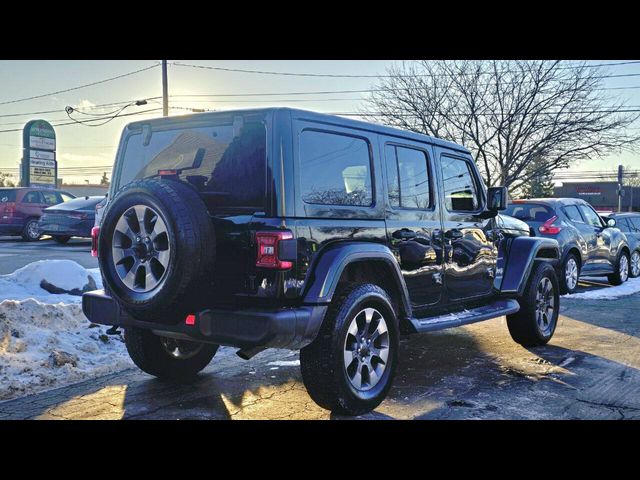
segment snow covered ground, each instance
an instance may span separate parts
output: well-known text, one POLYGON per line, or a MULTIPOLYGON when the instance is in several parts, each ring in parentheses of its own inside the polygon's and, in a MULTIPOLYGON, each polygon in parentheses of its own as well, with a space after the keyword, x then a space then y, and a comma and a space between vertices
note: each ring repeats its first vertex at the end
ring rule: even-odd
MULTIPOLYGON (((640 292, 640 277, 636 278, 631 278, 621 285, 617 286, 612 286, 595 289, 579 293, 568 295, 564 295, 563 298, 571 299, 604 300, 613 300, 621 297, 635 294, 640 292)), ((607 284, 608 283, 606 278, 592 278, 595 282, 607 284)))
POLYGON ((101 279, 98 269, 86 269, 71 260, 46 260, 32 263, 8 275, 0 275, 0 401, 68 384, 128 368, 133 366, 127 354, 121 337, 105 335, 106 327, 92 325, 81 312, 81 296, 65 294, 52 294, 40 287, 42 279, 64 290, 84 289, 89 285, 102 288, 101 279))

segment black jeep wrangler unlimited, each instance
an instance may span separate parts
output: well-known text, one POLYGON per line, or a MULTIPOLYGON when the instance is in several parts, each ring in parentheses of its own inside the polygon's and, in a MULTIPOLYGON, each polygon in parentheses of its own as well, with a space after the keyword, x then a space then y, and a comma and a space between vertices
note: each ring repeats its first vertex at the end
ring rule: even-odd
POLYGON ((498 212, 506 207, 507 191, 502 187, 486 189, 470 154, 464 147, 428 136, 323 114, 285 108, 270 108, 198 114, 130 123, 124 130, 118 150, 109 200, 101 226, 94 228, 94 243, 106 290, 84 294, 83 311, 92 322, 124 327, 126 346, 134 362, 149 375, 178 380, 193 377, 211 361, 219 345, 234 346, 245 360, 266 348, 300 349, 302 378, 311 397, 324 408, 347 414, 360 414, 379 406, 391 386, 398 363, 399 334, 429 332, 506 315, 512 339, 526 346, 544 345, 553 335, 558 317, 559 297, 554 265, 560 255, 556 240, 511 234, 498 212))

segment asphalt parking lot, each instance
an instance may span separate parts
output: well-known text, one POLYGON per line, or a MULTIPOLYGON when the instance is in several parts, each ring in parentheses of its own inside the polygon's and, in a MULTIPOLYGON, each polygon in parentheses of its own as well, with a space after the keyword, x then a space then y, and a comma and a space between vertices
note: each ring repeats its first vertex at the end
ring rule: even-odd
POLYGON ((47 236, 36 242, 25 242, 19 237, 10 237, 0 236, 0 275, 11 273, 17 269, 35 261, 47 259, 67 259, 72 260, 87 268, 95 268, 98 266, 97 259, 90 256, 91 244, 90 239, 76 238, 72 238, 67 244, 61 245, 56 242, 47 236))
MULTIPOLYGON (((504 318, 430 334, 405 337, 401 342, 400 363, 395 383, 388 398, 373 413, 357 418, 366 419, 640 419, 640 294, 613 300, 580 300, 562 299, 559 324, 553 340, 545 347, 526 349, 511 341, 504 318)), ((178 385, 165 383, 133 369, 38 394, 0 403, 0 419, 338 419, 319 407, 307 395, 301 380, 296 352, 268 350, 247 361, 239 359, 231 348, 223 348, 194 385, 178 385)), ((583 282, 580 290, 607 288, 606 284, 583 282)))

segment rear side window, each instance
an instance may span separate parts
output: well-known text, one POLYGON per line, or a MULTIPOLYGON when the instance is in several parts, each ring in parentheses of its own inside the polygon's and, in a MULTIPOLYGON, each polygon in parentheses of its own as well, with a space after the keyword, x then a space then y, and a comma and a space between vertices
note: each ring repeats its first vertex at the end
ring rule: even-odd
POLYGON ((577 222, 584 223, 584 220, 581 215, 580 212, 577 207, 573 205, 571 205, 563 207, 563 211, 572 222, 577 222))
POLYGON ((388 185, 388 195, 391 206, 399 208, 420 209, 427 209, 431 207, 430 186, 428 160, 425 152, 416 149, 391 145, 386 145, 386 162, 388 185))
POLYGON ((11 190, 5 189, 7 190, 0 189, 0 203, 5 202, 15 202, 16 198, 16 190, 11 190))
POLYGON ((584 205, 578 205, 581 211, 587 220, 590 225, 597 227, 601 227, 602 223, 597 213, 590 208, 584 205))
POLYGON ((266 198, 266 130, 263 123, 246 122, 235 137, 233 124, 193 128, 180 128, 153 132, 150 137, 144 133, 131 135, 127 140, 124 155, 121 160, 118 188, 138 179, 156 176, 160 170, 177 170, 181 181, 190 183, 204 196, 220 206, 264 207, 266 198))
POLYGON ((478 189, 469 162, 462 159, 443 156, 441 160, 446 208, 450 211, 478 211, 480 202, 479 201, 478 189))
POLYGON ((299 161, 301 196, 304 202, 311 204, 357 206, 371 206, 373 197, 371 170, 371 161, 369 145, 367 141, 361 138, 312 130, 304 130, 300 136, 300 148, 299 161))
POLYGON ((504 213, 509 216, 513 217, 526 222, 532 221, 533 222, 545 222, 555 215, 554 214, 553 210, 543 205, 535 204, 512 203, 507 208, 504 213))
POLYGON ((631 232, 631 228, 627 218, 617 218, 616 221, 616 227, 620 229, 621 231, 626 233, 631 232))
POLYGON ((35 191, 31 191, 26 194, 23 198, 22 202, 25 203, 39 204, 44 202, 43 201, 40 192, 35 191))

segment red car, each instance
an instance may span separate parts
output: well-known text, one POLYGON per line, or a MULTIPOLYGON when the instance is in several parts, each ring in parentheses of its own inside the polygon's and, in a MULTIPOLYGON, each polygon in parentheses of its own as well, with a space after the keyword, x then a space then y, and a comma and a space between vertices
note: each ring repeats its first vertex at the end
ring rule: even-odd
POLYGON ((18 188, 0 188, 0 235, 21 235, 25 241, 37 241, 41 235, 37 224, 45 208, 65 202, 76 197, 60 190, 20 187, 18 188))

